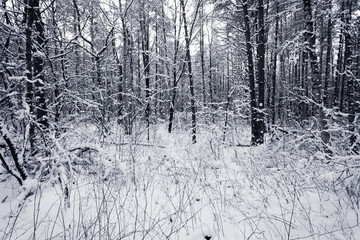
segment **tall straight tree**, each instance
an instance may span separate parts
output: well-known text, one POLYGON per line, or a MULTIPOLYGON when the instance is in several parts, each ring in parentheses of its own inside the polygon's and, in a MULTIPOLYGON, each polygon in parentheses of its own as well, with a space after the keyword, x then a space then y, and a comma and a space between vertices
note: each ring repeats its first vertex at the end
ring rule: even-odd
MULTIPOLYGON (((255 80, 254 66, 253 57, 253 52, 251 42, 251 37, 250 22, 248 10, 248 1, 242 1, 242 6, 244 18, 245 33, 246 45, 246 49, 248 65, 248 72, 250 88, 250 99, 251 121, 251 143, 252 145, 256 145, 257 139, 257 118, 256 103, 255 80)), ((240 0, 238 0, 238 8, 240 5, 240 0)))
MULTIPOLYGON (((344 29, 342 26, 340 29, 339 38, 337 60, 335 76, 334 91, 333 105, 339 107, 340 111, 342 111, 342 102, 343 96, 341 93, 341 83, 343 78, 344 66, 343 58, 344 56, 344 29)), ((341 3, 340 12, 341 17, 340 21, 344 24, 345 20, 344 14, 345 10, 344 2, 341 3)))
POLYGON ((202 2, 200 10, 200 17, 201 21, 200 32, 200 47, 201 65, 201 74, 202 82, 203 100, 203 104, 206 105, 206 96, 205 77, 205 62, 204 57, 205 53, 204 46, 204 17, 205 19, 204 12, 204 3, 202 2))
POLYGON ((356 140, 357 140, 356 133, 355 123, 356 105, 356 86, 358 81, 356 78, 356 73, 354 70, 354 64, 353 45, 355 41, 352 38, 351 33, 350 35, 351 30, 350 21, 351 21, 353 9, 352 0, 344 0, 345 10, 345 44, 345 51, 344 55, 345 71, 343 83, 346 79, 347 85, 347 106, 349 129, 350 133, 351 133, 349 145, 350 149, 358 154, 359 151, 356 140))
MULTIPOLYGON (((179 40, 181 31, 181 27, 178 28, 177 26, 181 24, 183 20, 181 16, 178 17, 177 0, 174 0, 174 9, 173 25, 174 33, 173 31, 174 37, 174 43, 172 69, 172 83, 173 81, 172 87, 170 104, 169 111, 169 120, 168 131, 170 134, 172 130, 175 111, 175 107, 177 92, 177 86, 183 74, 184 70, 184 63, 180 71, 180 73, 177 68, 178 63, 179 47, 180 47, 179 40)), ((165 31, 165 28, 163 28, 163 31, 165 31)), ((163 36, 166 36, 165 32, 163 36)))
MULTIPOLYGON (((248 64, 248 71, 250 87, 250 98, 251 120, 251 145, 258 145, 264 143, 264 136, 265 126, 263 108, 264 110, 265 74, 265 40, 264 17, 264 9, 262 0, 258 0, 258 21, 259 27, 258 46, 257 50, 258 66, 257 76, 258 80, 258 101, 256 98, 255 75, 255 71, 254 66, 252 45, 251 40, 251 35, 250 20, 248 8, 248 1, 242 0, 242 8, 244 17, 245 33, 246 45, 246 49, 248 64)), ((238 7, 240 6, 240 2, 238 0, 238 7)))
POLYGON ((258 0, 258 28, 259 26, 258 41, 257 54, 258 66, 257 73, 258 89, 257 120, 257 127, 258 135, 256 139, 256 145, 262 144, 264 143, 265 123, 264 114, 265 92, 265 40, 266 42, 265 33, 264 8, 264 4, 263 0, 258 0))
POLYGON ((142 40, 142 56, 144 69, 145 79, 145 100, 146 104, 145 109, 145 114, 147 126, 147 137, 149 141, 150 139, 149 133, 150 121, 150 63, 149 42, 150 37, 149 32, 149 21, 148 10, 149 12, 148 6, 149 5, 144 2, 142 2, 142 8, 140 20, 140 25, 142 40))
POLYGON ((303 0, 306 27, 305 36, 305 45, 308 55, 310 62, 310 67, 312 83, 312 89, 313 99, 315 103, 314 109, 314 113, 317 114, 318 119, 319 123, 319 129, 321 132, 321 138, 326 147, 329 142, 329 133, 326 131, 327 125, 323 108, 322 101, 322 94, 321 96, 322 89, 322 85, 318 62, 316 52, 315 46, 316 42, 316 35, 314 31, 314 26, 312 14, 312 9, 311 0, 303 0))
MULTIPOLYGON (((26 23, 26 28, 25 32, 26 40, 26 50, 25 54, 27 73, 27 94, 26 99, 29 106, 31 114, 35 114, 36 120, 44 130, 48 128, 48 123, 46 107, 44 76, 43 72, 44 66, 43 52, 44 52, 45 41, 44 28, 41 15, 39 0, 24 0, 25 8, 24 19, 26 23)), ((31 122, 29 131, 30 143, 30 151, 34 151, 35 127, 31 122)))
POLYGON ((130 3, 126 0, 124 4, 119 0, 119 8, 121 21, 122 31, 122 42, 123 46, 122 51, 122 74, 121 81, 123 81, 119 83, 119 91, 121 88, 122 92, 120 94, 120 99, 122 102, 120 107, 121 111, 120 110, 121 115, 119 117, 123 118, 123 123, 125 130, 125 134, 131 134, 132 128, 131 120, 131 116, 130 112, 131 112, 128 93, 129 91, 127 81, 131 77, 132 73, 131 68, 131 58, 132 60, 131 51, 132 40, 131 38, 128 23, 128 18, 129 10, 135 0, 130 0, 130 3))
POLYGON ((196 112, 195 95, 194 88, 193 75, 191 58, 190 47, 190 38, 192 35, 193 28, 200 5, 202 1, 203 0, 198 0, 197 6, 195 10, 195 15, 192 26, 191 27, 190 32, 188 31, 188 27, 186 15, 185 6, 184 0, 180 0, 180 3, 182 8, 183 20, 185 36, 186 50, 186 60, 188 69, 188 73, 190 89, 190 95, 191 93, 190 100, 191 104, 192 120, 192 143, 196 143, 196 112))
POLYGON ((324 83, 323 94, 323 101, 325 106, 329 108, 330 103, 329 98, 329 89, 328 89, 330 77, 331 71, 331 64, 332 44, 332 29, 333 27, 331 10, 332 8, 332 0, 329 0, 327 8, 326 8, 328 12, 327 33, 327 43, 326 54, 325 73, 324 83))
POLYGON ((272 85, 272 94, 271 98, 272 104, 272 124, 275 124, 276 122, 276 92, 277 94, 276 84, 277 74, 276 76, 277 71, 277 67, 278 43, 279 23, 279 4, 278 0, 276 0, 275 3, 276 12, 275 19, 275 33, 274 45, 273 62, 272 85))

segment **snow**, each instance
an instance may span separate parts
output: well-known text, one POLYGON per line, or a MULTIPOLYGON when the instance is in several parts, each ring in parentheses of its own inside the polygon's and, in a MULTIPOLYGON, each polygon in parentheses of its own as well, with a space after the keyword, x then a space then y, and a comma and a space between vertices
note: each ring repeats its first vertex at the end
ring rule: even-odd
POLYGON ((15 81, 16 82, 21 81, 27 79, 27 76, 10 76, 9 79, 11 81, 15 81))
MULTIPOLYGON (((354 239, 360 235, 358 220, 359 208, 346 194, 345 184, 351 184, 342 180, 340 165, 331 169, 319 168, 322 159, 319 154, 311 157, 289 150, 293 147, 263 145, 258 147, 239 147, 222 142, 222 131, 215 126, 208 126, 199 130, 198 141, 196 145, 191 144, 191 137, 187 131, 176 128, 172 134, 167 133, 165 125, 153 126, 150 133, 151 141, 146 143, 146 131, 140 127, 135 127, 133 136, 126 136, 115 123, 108 134, 101 137, 101 130, 90 124, 69 126, 70 130, 58 138, 53 150, 54 165, 58 166, 48 181, 41 182, 34 179, 26 180, 22 190, 13 180, 1 181, 0 204, 0 236, 4 239, 177 239, 196 240, 209 238, 221 240, 228 239, 354 239), (69 194, 68 198, 64 190, 67 186, 69 194), (61 176, 61 185, 57 176, 61 176)), ((249 130, 243 129, 233 134, 237 141, 244 143, 249 141, 249 130)))

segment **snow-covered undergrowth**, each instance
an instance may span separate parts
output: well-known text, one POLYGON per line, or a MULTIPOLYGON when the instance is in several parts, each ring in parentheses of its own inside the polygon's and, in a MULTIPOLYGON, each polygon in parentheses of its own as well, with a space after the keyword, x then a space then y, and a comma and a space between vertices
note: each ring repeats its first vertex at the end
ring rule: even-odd
POLYGON ((249 129, 235 129, 225 137, 230 140, 223 142, 223 130, 214 126, 202 126, 198 133, 198 144, 192 145, 188 130, 176 130, 171 134, 167 134, 165 125, 153 126, 150 132, 150 141, 146 141, 148 133, 140 126, 135 128, 132 136, 126 136, 116 124, 103 135, 101 130, 90 124, 81 124, 71 128, 56 140, 52 150, 51 163, 46 176, 27 180, 21 190, 13 179, 7 178, 1 183, 0 204, 0 239, 174 239, 230 239, 356 239, 360 234, 358 222, 359 207, 356 201, 358 192, 348 186, 356 183, 345 165, 330 163, 319 155, 310 154, 294 144, 296 138, 282 136, 281 140, 256 147, 245 146, 249 141, 249 129))

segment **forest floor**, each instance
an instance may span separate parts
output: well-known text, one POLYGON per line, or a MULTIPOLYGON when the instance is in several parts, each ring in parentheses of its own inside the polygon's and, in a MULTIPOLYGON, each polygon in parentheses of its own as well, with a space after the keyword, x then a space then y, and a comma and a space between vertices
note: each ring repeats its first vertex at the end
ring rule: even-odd
POLYGON ((12 179, 2 174, 0 186, 0 235, 2 240, 39 239, 177 239, 185 240, 216 239, 223 240, 258 239, 359 239, 360 234, 358 196, 347 187, 354 182, 345 166, 330 164, 319 154, 299 145, 300 140, 293 136, 282 136, 273 142, 268 135, 265 144, 258 147, 247 146, 250 136, 248 127, 233 129, 223 140, 223 129, 212 124, 199 126, 198 143, 193 145, 188 130, 182 127, 168 135, 165 124, 153 126, 150 132, 150 141, 146 141, 148 133, 138 126, 131 137, 123 135, 116 125, 108 131, 105 138, 101 130, 90 124, 72 126, 54 143, 51 159, 39 160, 51 162, 52 166, 45 177, 37 176, 28 179, 22 188, 12 179))

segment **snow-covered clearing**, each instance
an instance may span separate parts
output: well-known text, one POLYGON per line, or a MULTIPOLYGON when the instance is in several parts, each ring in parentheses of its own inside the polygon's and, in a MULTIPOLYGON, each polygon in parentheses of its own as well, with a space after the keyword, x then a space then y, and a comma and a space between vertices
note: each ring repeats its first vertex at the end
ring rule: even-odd
MULTIPOLYGON (((62 135, 53 149, 52 163, 55 167, 48 174, 51 178, 37 181, 28 179, 22 192, 14 180, 1 181, 0 204, 0 235, 2 240, 39 239, 177 239, 185 240, 222 239, 359 239, 360 231, 358 222, 359 207, 346 189, 347 182, 351 177, 344 167, 325 163, 321 156, 305 154, 291 142, 291 138, 258 147, 236 146, 222 142, 222 129, 203 125, 198 134, 198 144, 192 145, 188 130, 176 130, 171 134, 167 134, 165 125, 154 126, 150 133, 150 142, 146 141, 146 131, 138 130, 131 138, 125 135, 114 125, 105 139, 93 125, 80 125, 62 135), (31 191, 31 196, 25 197, 31 191)), ((227 138, 236 139, 235 144, 249 142, 248 128, 235 131, 227 138)))

